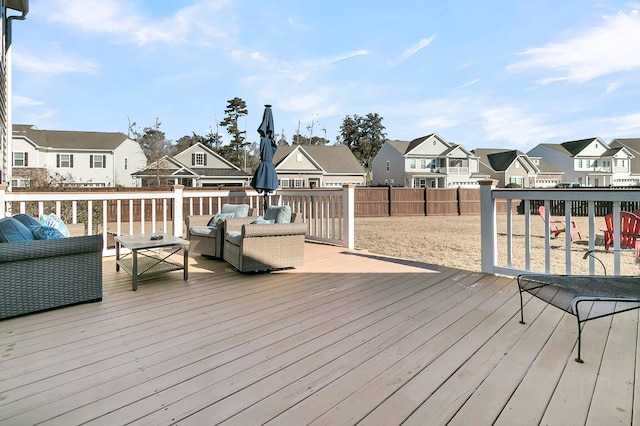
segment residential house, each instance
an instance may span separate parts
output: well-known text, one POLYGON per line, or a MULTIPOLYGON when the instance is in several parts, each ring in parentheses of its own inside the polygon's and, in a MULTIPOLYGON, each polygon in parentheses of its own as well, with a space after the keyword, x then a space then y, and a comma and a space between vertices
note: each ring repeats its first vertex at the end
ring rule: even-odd
POLYGON ((633 180, 631 176, 631 160, 635 157, 625 146, 611 147, 600 138, 592 138, 565 142, 558 144, 540 144, 528 152, 529 157, 539 157, 552 166, 563 172, 566 182, 576 182, 583 186, 593 187, 626 186, 632 185, 633 180))
POLYGON ((147 159, 139 144, 122 133, 114 132, 96 132, 41 130, 32 125, 13 125, 12 150, 12 167, 11 184, 16 187, 29 186, 33 179, 54 180, 64 185, 90 187, 135 186, 136 182, 131 175, 146 166, 147 159))
POLYGON ((372 184, 405 187, 428 187, 437 188, 460 187, 475 187, 479 179, 488 176, 479 174, 479 161, 478 157, 461 145, 455 144, 447 141, 436 133, 418 138, 410 142, 394 140, 385 142, 372 162, 372 184))
POLYGON ((527 156, 536 166, 538 170, 535 183, 535 188, 553 188, 558 187, 561 183, 565 181, 564 176, 564 172, 552 166, 539 157, 535 157, 528 155, 527 156))
POLYGON ((503 187, 514 186, 520 188, 531 188, 536 187, 536 180, 539 170, 536 164, 525 154, 518 150, 498 149, 476 149, 471 152, 479 158, 479 172, 490 177, 498 181, 497 187, 503 187))
POLYGON ((252 176, 239 168, 209 148, 199 142, 172 157, 166 156, 148 166, 142 170, 134 174, 139 186, 149 186, 173 184, 180 184, 190 187, 235 186, 249 186, 252 176))
POLYGON ((346 184, 354 184, 360 186, 367 185, 366 172, 347 146, 305 145, 294 145, 290 146, 280 145, 277 150, 273 160, 278 177, 280 188, 288 188, 341 187, 346 184))
POLYGON ((630 167, 629 186, 640 186, 640 138, 616 138, 618 139, 613 139, 609 145, 612 148, 625 148, 632 154, 634 159, 630 163, 630 167))

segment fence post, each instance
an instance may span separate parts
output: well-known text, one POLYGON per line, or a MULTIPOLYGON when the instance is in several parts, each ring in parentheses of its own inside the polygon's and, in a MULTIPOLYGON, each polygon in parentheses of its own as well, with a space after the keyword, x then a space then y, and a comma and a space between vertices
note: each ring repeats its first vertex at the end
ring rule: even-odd
POLYGON ((0 218, 3 218, 10 214, 9 210, 7 209, 6 198, 5 196, 8 185, 6 184, 0 184, 0 218))
POLYGON ((184 185, 173 185, 173 191, 174 195, 173 200, 173 228, 174 236, 179 237, 183 237, 183 215, 184 185))
POLYGON ((478 181, 480 188, 481 241, 481 272, 486 273, 493 274, 494 266, 497 260, 496 214, 496 203, 492 196, 492 191, 496 186, 499 181, 491 179, 483 179, 478 181))
POLYGON ((347 184, 343 186, 343 199, 344 225, 343 246, 351 250, 355 249, 355 234, 354 230, 355 226, 355 184, 347 184))

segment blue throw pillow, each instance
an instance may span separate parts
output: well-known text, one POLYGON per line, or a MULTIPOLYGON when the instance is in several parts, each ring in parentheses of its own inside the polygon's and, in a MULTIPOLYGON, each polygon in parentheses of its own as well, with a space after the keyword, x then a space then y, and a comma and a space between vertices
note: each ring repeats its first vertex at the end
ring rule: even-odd
POLYGON ((28 228, 32 226, 39 226, 41 225, 39 221, 33 217, 25 214, 16 214, 12 216, 12 217, 20 222, 28 228))
POLYGON ((227 219, 235 217, 233 212, 230 213, 216 213, 216 215, 208 222, 207 226, 216 227, 217 222, 221 219, 227 219))
POLYGON ((273 220, 277 223, 290 223, 291 217, 291 210, 290 206, 284 205, 286 206, 280 206, 268 207, 265 213, 264 218, 268 220, 273 220))
POLYGON ((234 213, 234 217, 240 218, 241 217, 247 217, 249 212, 249 204, 223 204, 221 209, 221 213, 234 213))
POLYGON ((41 225, 36 225, 30 227, 31 232, 36 240, 41 240, 56 239, 65 238, 60 231, 52 227, 45 226, 41 225))
POLYGON ((255 224, 272 224, 276 221, 273 219, 269 220, 265 219, 261 216, 259 216, 252 222, 250 223, 255 224))
POLYGON ((30 230, 19 221, 11 217, 0 219, 0 242, 5 243, 27 241, 32 241, 34 238, 30 230))
POLYGON ((55 214, 51 213, 52 214, 44 214, 40 216, 39 220, 41 225, 52 227, 58 230, 65 237, 70 237, 70 233, 69 233, 68 229, 62 220, 55 214))

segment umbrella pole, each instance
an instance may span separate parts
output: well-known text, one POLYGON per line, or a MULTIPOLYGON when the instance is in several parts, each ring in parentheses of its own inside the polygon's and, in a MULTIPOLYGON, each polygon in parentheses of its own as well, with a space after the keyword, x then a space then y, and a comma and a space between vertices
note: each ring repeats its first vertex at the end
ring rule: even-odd
POLYGON ((266 191, 265 190, 263 205, 263 215, 267 213, 266 212, 268 207, 268 195, 266 191))

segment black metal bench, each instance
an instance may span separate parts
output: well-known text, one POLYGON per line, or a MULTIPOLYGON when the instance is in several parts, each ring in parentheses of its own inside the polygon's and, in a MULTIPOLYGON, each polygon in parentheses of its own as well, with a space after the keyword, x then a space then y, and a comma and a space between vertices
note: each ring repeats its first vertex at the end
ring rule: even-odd
POLYGON ((578 325, 578 353, 576 361, 582 364, 581 353, 581 334, 584 322, 640 308, 640 277, 634 276, 592 276, 537 274, 522 274, 517 278, 520 294, 520 305, 521 321, 524 325, 523 302, 522 292, 526 292, 566 312, 576 316, 578 325), (597 309, 593 308, 598 305, 597 309))

